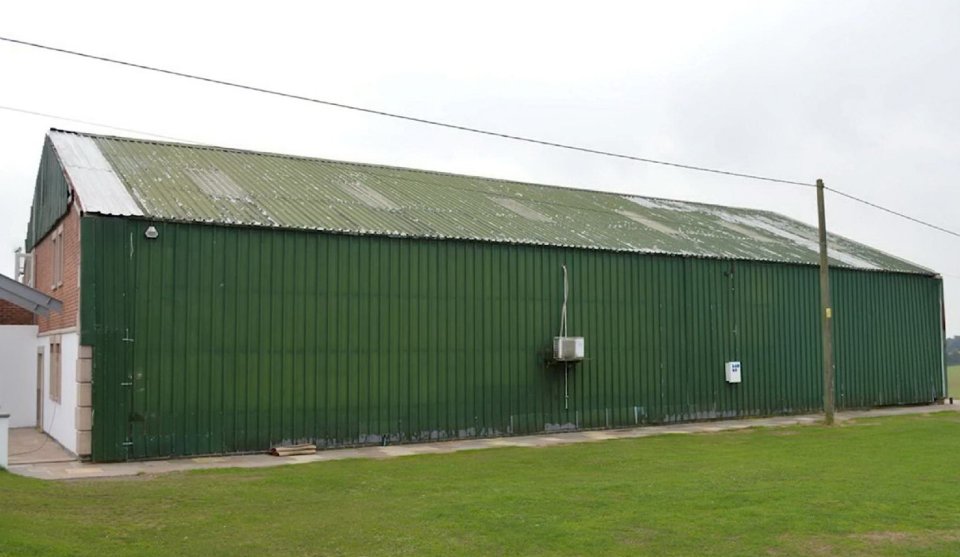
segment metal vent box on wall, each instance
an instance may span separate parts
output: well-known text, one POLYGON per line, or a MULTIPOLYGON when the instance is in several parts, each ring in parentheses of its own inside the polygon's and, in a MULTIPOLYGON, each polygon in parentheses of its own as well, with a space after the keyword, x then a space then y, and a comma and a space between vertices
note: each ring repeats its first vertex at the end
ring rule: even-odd
POLYGON ((741 362, 737 361, 733 361, 731 362, 727 362, 725 366, 726 380, 729 383, 741 383, 741 362))
POLYGON ((561 361, 567 362, 572 361, 580 361, 584 359, 584 341, 583 337, 559 337, 554 337, 554 360, 561 361))

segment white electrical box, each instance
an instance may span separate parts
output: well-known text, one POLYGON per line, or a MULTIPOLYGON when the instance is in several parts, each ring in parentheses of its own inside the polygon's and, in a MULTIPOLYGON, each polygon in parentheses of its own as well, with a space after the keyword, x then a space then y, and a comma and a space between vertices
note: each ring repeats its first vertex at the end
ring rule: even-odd
POLYGON ((584 341, 583 337, 559 337, 554 337, 554 360, 563 362, 580 361, 584 359, 584 341))
POLYGON ((731 362, 727 362, 725 366, 726 376, 726 381, 729 383, 741 383, 741 362, 737 361, 733 361, 731 362))

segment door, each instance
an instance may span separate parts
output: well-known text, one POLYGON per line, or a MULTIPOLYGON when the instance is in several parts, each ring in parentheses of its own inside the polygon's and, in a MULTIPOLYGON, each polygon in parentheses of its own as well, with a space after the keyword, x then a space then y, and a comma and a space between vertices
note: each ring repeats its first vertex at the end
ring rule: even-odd
POLYGON ((36 379, 36 427, 43 432, 43 400, 44 380, 44 356, 43 347, 38 347, 37 352, 36 379))

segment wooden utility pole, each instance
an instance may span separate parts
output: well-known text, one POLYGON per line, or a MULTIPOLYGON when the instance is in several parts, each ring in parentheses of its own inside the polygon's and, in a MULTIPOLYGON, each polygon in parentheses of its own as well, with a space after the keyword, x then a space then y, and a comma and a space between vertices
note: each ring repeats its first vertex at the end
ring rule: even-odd
POLYGON ((824 193, 825 186, 822 178, 816 181, 818 210, 819 244, 820 266, 820 288, 822 333, 823 371, 823 402, 826 424, 831 426, 834 422, 835 402, 833 349, 832 334, 832 311, 830 295, 829 270, 825 216, 824 193))

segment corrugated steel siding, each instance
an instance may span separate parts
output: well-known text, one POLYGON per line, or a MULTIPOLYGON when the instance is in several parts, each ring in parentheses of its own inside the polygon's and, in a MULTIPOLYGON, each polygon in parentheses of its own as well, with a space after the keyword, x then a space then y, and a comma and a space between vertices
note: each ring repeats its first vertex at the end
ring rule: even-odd
MULTIPOLYGON (((601 428, 710 418, 809 412, 821 407, 817 270, 810 267, 473 242, 418 240, 156 222, 159 239, 144 239, 147 221, 99 217, 83 218, 82 343, 94 346, 94 460, 261 451, 278 442, 310 441, 324 447, 532 433, 577 428, 601 428), (543 364, 559 325, 563 263, 570 267, 570 334, 586 336, 587 360, 570 372, 569 409, 564 409, 564 374, 543 364), (742 360, 744 383, 735 387, 724 382, 724 361, 742 360)), ((838 378, 842 407, 928 401, 939 395, 939 281, 928 277, 847 271, 836 273, 838 378)))
MULTIPOLYGON (((405 237, 471 240, 747 260, 818 264, 817 229, 772 212, 624 195, 445 173, 216 148, 51 131, 50 136, 72 154, 64 160, 87 212, 114 215, 143 215, 160 220, 244 225, 405 237), (91 164, 70 167, 72 157, 91 160, 91 164), (129 191, 128 196, 117 190, 114 173, 129 191)), ((842 267, 935 274, 927 269, 842 237, 831 235, 831 264, 842 267)))
POLYGON ((50 140, 48 137, 44 144, 37 177, 30 217, 25 242, 26 250, 31 251, 35 246, 53 227, 66 212, 71 199, 71 193, 50 140))
POLYGON ((917 276, 873 274, 835 270, 831 275, 833 297, 836 314, 835 334, 836 396, 839 407, 861 407, 908 404, 945 396, 943 388, 943 351, 940 292, 941 280, 917 276))

